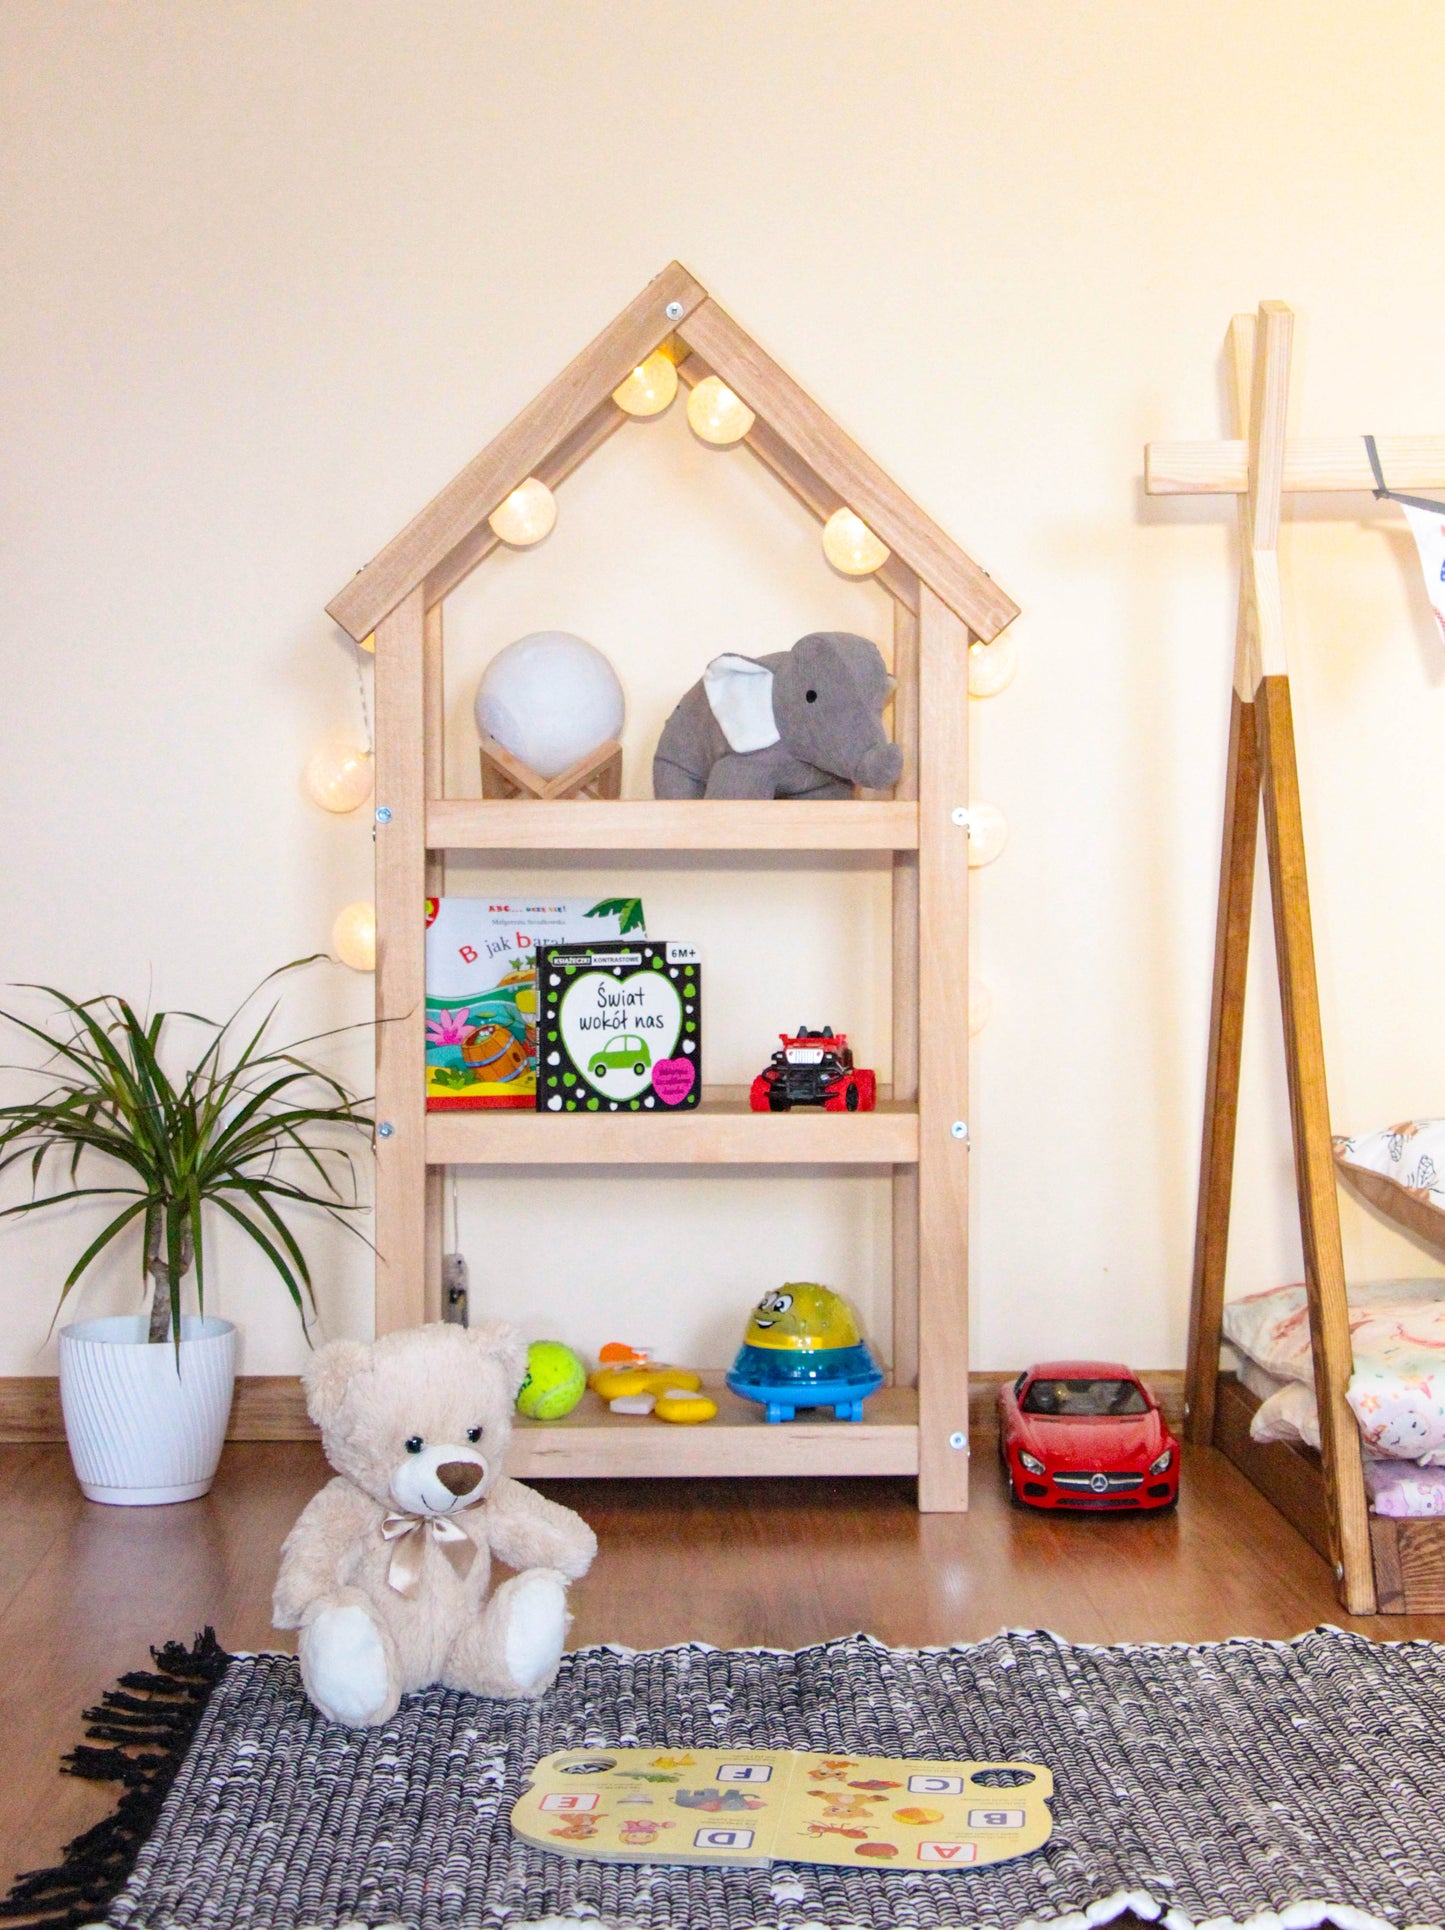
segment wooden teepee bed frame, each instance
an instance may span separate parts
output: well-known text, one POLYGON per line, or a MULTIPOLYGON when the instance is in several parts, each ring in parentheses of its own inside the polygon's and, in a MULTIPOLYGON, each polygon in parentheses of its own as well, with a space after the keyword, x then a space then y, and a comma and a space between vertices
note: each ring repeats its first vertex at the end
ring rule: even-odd
MULTIPOLYGON (((1256 316, 1235 317, 1228 342, 1239 440, 1220 443, 1149 444, 1145 486, 1150 494, 1234 494, 1240 503, 1241 571, 1186 1386, 1187 1438, 1223 1450, 1334 1567, 1341 1601, 1351 1614, 1445 1611, 1445 1519, 1395 1520, 1368 1514, 1358 1427, 1346 1399, 1352 1359, 1276 546, 1284 491, 1361 493, 1375 486, 1364 438, 1285 439, 1293 316, 1282 303, 1264 303, 1256 316), (1263 801, 1321 1450, 1253 1442, 1248 1429, 1258 1401, 1219 1362, 1257 832, 1263 801)), ((1438 490, 1445 485, 1445 437, 1379 439, 1379 459, 1393 490, 1438 490)))

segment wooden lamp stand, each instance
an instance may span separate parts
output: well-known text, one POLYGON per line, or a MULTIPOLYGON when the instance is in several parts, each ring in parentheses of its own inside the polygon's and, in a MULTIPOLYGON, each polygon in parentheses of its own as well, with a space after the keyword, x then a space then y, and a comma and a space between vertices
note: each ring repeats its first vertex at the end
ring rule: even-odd
POLYGON ((481 783, 483 799, 537 799, 588 798, 613 801, 620 797, 622 753, 619 741, 607 739, 553 779, 545 779, 506 750, 496 739, 483 733, 480 748, 481 783))

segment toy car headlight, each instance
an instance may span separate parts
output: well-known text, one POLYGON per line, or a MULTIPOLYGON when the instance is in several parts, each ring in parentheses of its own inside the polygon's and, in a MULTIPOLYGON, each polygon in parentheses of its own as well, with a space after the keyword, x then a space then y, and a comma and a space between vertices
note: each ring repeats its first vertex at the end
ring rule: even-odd
POLYGON ((1035 1456, 1025 1450, 1020 1450, 1019 1457, 1021 1464, 1027 1471, 1036 1475, 1041 1475, 1045 1473, 1045 1464, 1035 1456))
POLYGON ((1148 1472, 1152 1477, 1166 1472, 1171 1466, 1173 1461, 1173 1448, 1168 1448, 1150 1464, 1148 1472))

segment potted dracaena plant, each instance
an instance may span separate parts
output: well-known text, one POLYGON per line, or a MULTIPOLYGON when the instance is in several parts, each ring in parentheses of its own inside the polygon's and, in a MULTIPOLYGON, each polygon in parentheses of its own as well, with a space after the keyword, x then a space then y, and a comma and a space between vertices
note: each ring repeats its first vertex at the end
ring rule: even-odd
POLYGON ((61 1305, 99 1256, 124 1238, 137 1240, 149 1307, 140 1314, 85 1320, 61 1329, 60 1380, 67 1439, 80 1486, 91 1500, 136 1506, 191 1499, 207 1492, 219 1461, 233 1390, 236 1335, 233 1323, 205 1313, 206 1230, 217 1214, 240 1229, 283 1283, 304 1323, 314 1297, 308 1262, 287 1220, 296 1207, 319 1209, 345 1227, 361 1208, 352 1153, 337 1140, 373 1123, 338 1078, 300 1056, 328 1033, 278 1048, 265 1043, 277 1006, 258 1017, 254 1003, 266 985, 315 961, 308 957, 271 973, 223 1024, 181 1011, 142 1017, 118 995, 78 1001, 49 987, 26 987, 56 999, 59 1010, 47 1025, 1 1010, 0 1016, 48 1049, 43 1065, 7 1068, 42 1081, 40 1096, 0 1107, 0 1171, 28 1161, 32 1197, 0 1210, 1 1219, 105 1197, 125 1203, 83 1247, 60 1288, 61 1305), (178 1080, 166 1068, 188 1040, 195 1056, 178 1080), (66 1169, 60 1190, 38 1190, 54 1163, 66 1169), (183 1290, 193 1270, 196 1314, 182 1314, 183 1290))

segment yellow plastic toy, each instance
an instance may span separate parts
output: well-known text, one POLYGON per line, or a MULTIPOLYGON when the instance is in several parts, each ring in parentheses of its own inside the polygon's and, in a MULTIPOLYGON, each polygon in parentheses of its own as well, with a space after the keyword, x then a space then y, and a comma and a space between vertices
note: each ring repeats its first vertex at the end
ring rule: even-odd
POLYGON ((655 1418, 672 1423, 690 1425, 712 1420, 717 1414, 717 1405, 712 1399, 699 1392, 681 1390, 674 1387, 658 1396, 654 1409, 655 1418))
POLYGON ((600 1367, 588 1376, 588 1385, 605 1401, 642 1394, 660 1395, 671 1388, 695 1392, 701 1385, 700 1376, 692 1371, 649 1364, 600 1367))

